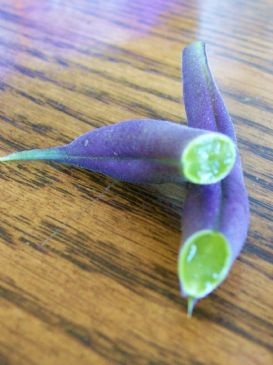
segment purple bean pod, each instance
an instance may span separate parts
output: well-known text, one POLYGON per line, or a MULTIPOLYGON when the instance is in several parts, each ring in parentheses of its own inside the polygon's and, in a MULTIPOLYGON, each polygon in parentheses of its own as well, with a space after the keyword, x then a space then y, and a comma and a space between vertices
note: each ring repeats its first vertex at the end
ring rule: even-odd
MULTIPOLYGON (((249 223, 249 207, 248 196, 244 181, 240 157, 237 150, 236 162, 229 175, 219 182, 215 184, 200 186, 190 184, 184 207, 183 222, 183 244, 180 249, 179 262, 179 275, 182 295, 188 298, 188 312, 190 316, 197 300, 210 294, 227 276, 235 260, 240 253, 246 240, 249 223), (187 282, 187 265, 192 265, 194 279, 191 280, 191 288, 187 282), (197 286, 201 295, 193 295, 198 293, 197 286), (198 279, 202 285, 198 285, 198 279)), ((186 47, 183 52, 183 90, 185 107, 189 126, 193 128, 198 128, 223 133, 228 136, 236 143, 236 137, 231 119, 209 68, 204 43, 198 42, 186 47)))
POLYGON ((222 134, 205 131, 166 121, 154 120, 135 119, 118 123, 93 130, 79 137, 67 145, 45 149, 38 149, 18 152, 2 157, 0 161, 25 160, 51 160, 76 166, 108 175, 119 180, 134 183, 156 183, 190 181, 201 184, 217 181, 227 175, 235 162, 236 154, 234 143, 228 138, 222 134), (214 147, 219 146, 219 153, 215 154, 214 147), (207 152, 205 158, 203 152, 204 148, 207 152), (215 166, 219 167, 215 171, 215 166))

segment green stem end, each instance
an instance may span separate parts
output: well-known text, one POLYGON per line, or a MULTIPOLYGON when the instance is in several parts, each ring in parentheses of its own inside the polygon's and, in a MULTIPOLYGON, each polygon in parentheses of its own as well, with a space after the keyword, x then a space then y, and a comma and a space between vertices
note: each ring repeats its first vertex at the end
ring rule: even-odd
POLYGON ((65 157, 65 154, 60 147, 52 147, 54 148, 42 149, 37 149, 21 151, 12 153, 8 155, 1 157, 0 158, 0 162, 18 161, 27 160, 60 160, 60 159, 65 157))

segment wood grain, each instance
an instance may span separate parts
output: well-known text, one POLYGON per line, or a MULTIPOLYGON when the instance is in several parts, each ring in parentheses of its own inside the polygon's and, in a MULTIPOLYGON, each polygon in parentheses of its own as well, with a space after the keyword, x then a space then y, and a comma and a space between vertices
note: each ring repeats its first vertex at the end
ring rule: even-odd
POLYGON ((179 295, 176 265, 185 187, 172 185, 143 187, 120 183, 98 174, 55 164, 38 163, 4 164, 0 166, 1 188, 0 253, 0 365, 60 364, 209 365, 242 364, 269 365, 273 362, 272 273, 272 111, 273 56, 272 39, 273 3, 269 0, 180 1, 176 0, 130 1, 0 0, 0 141, 1 155, 15 150, 52 146, 62 144, 93 128, 136 117, 165 119, 185 123, 185 113, 181 99, 180 59, 182 47, 198 38, 206 42, 211 66, 235 123, 251 204, 251 226, 246 246, 225 283, 209 297, 198 304, 192 320, 186 319, 185 302, 179 295))

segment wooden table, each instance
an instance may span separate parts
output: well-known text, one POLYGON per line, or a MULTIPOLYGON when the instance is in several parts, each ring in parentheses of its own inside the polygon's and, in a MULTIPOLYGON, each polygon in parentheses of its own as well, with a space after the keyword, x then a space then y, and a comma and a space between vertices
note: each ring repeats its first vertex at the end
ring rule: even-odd
POLYGON ((191 320, 186 317, 186 303, 179 295, 176 265, 181 233, 181 217, 185 187, 173 185, 141 187, 118 182, 101 175, 57 164, 37 163, 1 164, 0 281, 0 364, 95 365, 111 364, 180 365, 272 364, 272 226, 272 96, 273 70, 272 25, 273 5, 271 0, 249 1, 244 0, 200 1, 159 0, 147 1, 106 0, 102 1, 73 0, 0 0, 0 88, 0 137, 1 155, 17 150, 62 144, 91 129, 123 120, 139 117, 185 122, 185 111, 182 103, 180 65, 181 49, 190 42, 200 39, 206 41, 210 64, 235 123, 251 204, 251 226, 246 246, 225 283, 209 297, 198 304, 191 320))

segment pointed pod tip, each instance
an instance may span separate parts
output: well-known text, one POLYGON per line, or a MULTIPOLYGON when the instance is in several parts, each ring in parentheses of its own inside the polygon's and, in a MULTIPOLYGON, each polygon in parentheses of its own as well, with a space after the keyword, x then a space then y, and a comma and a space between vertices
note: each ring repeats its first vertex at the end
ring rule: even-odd
POLYGON ((187 315, 188 318, 191 318, 192 316, 193 311, 195 306, 197 302, 197 299, 192 297, 188 297, 187 315))
POLYGON ((10 161, 8 160, 10 160, 10 156, 9 158, 10 155, 6 155, 1 157, 0 158, 0 162, 10 161))
POLYGON ((3 162, 14 161, 27 159, 23 157, 25 157, 25 151, 21 151, 23 152, 16 152, 0 157, 0 162, 3 162))
POLYGON ((57 161, 62 159, 66 157, 65 150, 59 147, 52 147, 54 148, 40 149, 26 150, 12 153, 5 156, 0 157, 0 162, 12 161, 16 161, 37 160, 55 160, 57 161))

